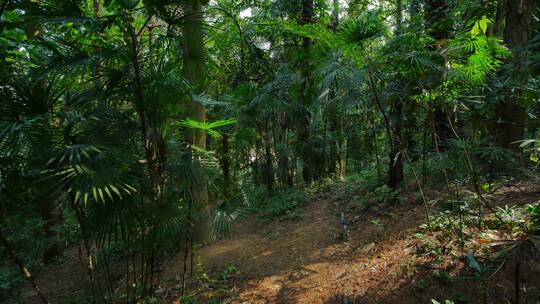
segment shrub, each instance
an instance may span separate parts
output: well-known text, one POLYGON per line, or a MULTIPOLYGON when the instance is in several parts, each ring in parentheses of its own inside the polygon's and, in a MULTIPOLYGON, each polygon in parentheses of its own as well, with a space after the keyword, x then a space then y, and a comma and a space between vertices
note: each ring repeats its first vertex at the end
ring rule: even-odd
POLYGON ((265 221, 279 218, 284 219, 297 219, 301 218, 302 214, 300 210, 296 208, 307 201, 307 197, 304 192, 293 190, 290 190, 278 193, 265 198, 258 204, 254 207, 259 219, 265 221))
POLYGON ((390 189, 388 186, 385 185, 378 187, 371 191, 368 191, 355 203, 358 208, 363 209, 367 209, 377 205, 385 204, 386 205, 393 205, 399 203, 399 191, 390 189))

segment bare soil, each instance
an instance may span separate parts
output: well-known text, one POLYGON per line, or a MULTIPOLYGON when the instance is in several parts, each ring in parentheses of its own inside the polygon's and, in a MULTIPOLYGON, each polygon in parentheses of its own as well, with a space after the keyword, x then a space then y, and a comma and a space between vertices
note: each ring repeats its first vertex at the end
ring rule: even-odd
MULTIPOLYGON (((401 204, 393 208, 391 214, 373 211, 347 215, 350 229, 348 240, 344 241, 341 237, 340 213, 344 211, 344 202, 336 201, 332 196, 303 205, 303 217, 298 220, 277 221, 264 224, 249 220, 237 224, 236 233, 230 240, 219 241, 198 250, 197 255, 205 272, 214 276, 233 264, 237 272, 218 286, 211 286, 206 288, 228 290, 226 303, 251 304, 274 303, 431 303, 432 298, 444 303, 444 299, 454 299, 455 303, 516 303, 516 285, 519 289, 520 304, 540 304, 540 262, 537 248, 532 241, 522 240, 505 261, 497 267, 484 289, 481 281, 471 278, 473 272, 465 259, 448 259, 434 267, 433 257, 419 251, 419 242, 415 234, 425 219, 423 206, 415 201, 412 196, 404 194, 401 204), (451 282, 436 275, 442 271, 454 275, 451 282)), ((85 273, 77 258, 77 252, 68 252, 66 260, 62 265, 47 266, 37 276, 37 282, 55 303, 78 291, 84 284, 85 273)), ((495 205, 520 205, 538 202, 540 195, 540 185, 532 183, 522 183, 517 187, 507 186, 498 190, 495 205)), ((165 266, 164 281, 172 282, 182 273, 183 255, 179 254, 165 266)), ((172 284, 164 295, 167 303, 179 303, 178 294, 172 284)), ((204 299, 204 292, 193 288, 192 292, 204 299)), ((28 303, 32 303, 31 289, 27 289, 28 303)))
MULTIPOLYGON (((344 209, 344 204, 329 198, 307 204, 303 209, 303 219, 295 221, 277 221, 267 225, 245 222, 236 229, 239 233, 231 240, 221 241, 201 249, 198 254, 207 273, 217 273, 232 264, 239 272, 225 285, 233 295, 230 303, 254 304, 271 303, 345 303, 383 303, 431 303, 432 298, 442 302, 446 299, 453 299, 458 303, 484 303, 487 296, 487 303, 515 303, 516 266, 519 261, 520 303, 540 303, 540 264, 538 253, 531 242, 523 241, 489 279, 488 287, 483 289, 481 281, 469 278, 474 275, 466 260, 447 259, 438 266, 433 267, 433 258, 418 251, 418 239, 414 236, 425 219, 424 207, 410 196, 403 195, 402 204, 394 208, 390 215, 374 211, 348 215, 350 232, 347 242, 342 240, 340 214, 344 209), (455 278, 450 282, 434 275, 442 272, 450 274, 455 278)), ((505 186, 498 190, 494 206, 519 205, 538 202, 540 186, 530 183, 525 183, 518 186, 505 186)), ((169 266, 169 274, 173 275, 182 266, 180 257, 169 266)))

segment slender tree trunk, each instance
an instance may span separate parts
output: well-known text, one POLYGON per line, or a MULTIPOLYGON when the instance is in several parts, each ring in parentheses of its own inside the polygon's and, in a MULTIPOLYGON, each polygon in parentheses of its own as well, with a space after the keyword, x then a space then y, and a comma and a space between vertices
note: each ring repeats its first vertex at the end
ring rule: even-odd
POLYGON ((348 176, 346 175, 350 173, 350 158, 349 158, 351 146, 353 146, 348 143, 352 140, 349 140, 349 134, 348 132, 344 134, 344 138, 343 140, 342 147, 340 150, 340 155, 342 162, 343 166, 342 167, 342 176, 348 176))
POLYGON ((425 119, 423 127, 422 142, 422 156, 421 154, 422 160, 422 185, 425 187, 427 183, 427 163, 426 165, 427 157, 427 137, 429 124, 431 120, 430 118, 431 112, 432 111, 428 110, 428 113, 425 119))
MULTIPOLYGON (((91 237, 89 233, 86 225, 87 221, 83 210, 77 204, 74 197, 69 197, 70 205, 74 213, 81 232, 81 235, 85 251, 85 265, 87 270, 89 283, 90 287, 92 291, 92 303, 96 303, 96 287, 97 287, 94 275, 94 268, 91 237)), ((128 272, 125 273, 129 276, 128 272)), ((130 263, 126 263, 127 265, 130 263)), ((125 290, 128 291, 128 289, 125 290)))
MULTIPOLYGON (((313 0, 302 0, 302 15, 301 19, 300 24, 304 25, 312 23, 313 20, 314 2, 313 0)), ((303 45, 305 49, 309 49, 310 48, 312 44, 312 40, 308 37, 304 37, 303 40, 303 45)))
POLYGON ((416 138, 417 126, 419 122, 417 117, 420 110, 416 103, 412 102, 407 102, 402 105, 403 115, 402 113, 403 121, 402 125, 403 131, 402 137, 404 144, 411 155, 412 159, 415 161, 419 159, 419 154, 413 152, 417 152, 418 148, 418 143, 416 138))
MULTIPOLYGON (((448 13, 449 9, 447 0, 424 0, 425 8, 425 24, 427 33, 436 41, 432 48, 441 49, 444 40, 448 39, 452 27, 451 18, 448 18, 448 13)), ((453 117, 452 114, 447 113, 448 109, 444 106, 444 100, 437 100, 437 105, 434 109, 434 118, 436 133, 439 137, 438 139, 443 145, 440 147, 442 152, 445 150, 445 143, 452 138, 452 133, 446 118, 448 116, 453 117)), ((439 85, 442 81, 443 74, 435 74, 435 86, 439 85)), ((443 67, 447 66, 447 58, 441 55, 440 59, 440 63, 443 67)))
POLYGON ((257 146, 257 144, 256 143, 251 154, 250 159, 253 154, 253 160, 250 160, 250 164, 253 178, 254 180, 254 184, 258 186, 262 184, 259 162, 259 150, 257 146))
POLYGON ((41 217, 44 221, 44 227, 45 235, 50 245, 45 252, 42 260, 46 263, 50 262, 53 258, 59 255, 62 251, 62 247, 60 241, 60 234, 57 228, 61 226, 63 222, 62 212, 60 208, 56 197, 47 196, 43 197, 43 201, 40 205, 40 213, 41 217))
POLYGON ((36 283, 34 278, 30 272, 24 264, 24 262, 17 256, 12 248, 9 243, 0 226, 0 241, 4 247, 8 255, 15 263, 17 265, 27 281, 31 284, 34 290, 40 299, 42 303, 47 304, 49 303, 47 299, 36 283))
POLYGON ((165 150, 165 143, 162 136, 147 118, 146 111, 144 104, 144 91, 141 70, 141 64, 139 56, 139 40, 133 24, 129 24, 129 30, 131 41, 131 64, 134 72, 135 92, 135 104, 140 123, 141 141, 145 154, 147 165, 147 169, 151 187, 153 199, 156 203, 160 204, 162 199, 164 180, 164 168, 166 151, 165 150))
POLYGON ((288 153, 288 148, 287 137, 288 129, 286 123, 286 113, 283 113, 282 117, 278 121, 282 128, 281 136, 278 136, 281 147, 276 147, 275 149, 278 160, 279 172, 280 182, 282 186, 286 186, 293 187, 293 181, 291 173, 290 163, 288 153))
MULTIPOLYGON (((204 88, 204 40, 203 25, 204 19, 203 15, 202 4, 200 0, 184 0, 183 5, 185 19, 182 40, 182 45, 183 73, 184 77, 191 85, 193 90, 193 94, 200 94, 204 88)), ((199 182, 193 184, 192 191, 193 198, 202 206, 200 218, 195 229, 197 240, 204 243, 211 239, 211 218, 214 210, 209 203, 207 182, 205 173, 200 162, 197 162, 198 170, 198 174, 202 177, 199 182)), ((203 122, 206 121, 206 109, 201 103, 195 102, 192 98, 188 98, 185 104, 185 112, 186 116, 195 120, 203 122)), ((206 133, 202 130, 189 129, 185 131, 184 136, 187 143, 202 149, 206 149, 206 133)))
POLYGON ((270 137, 267 131, 265 131, 264 134, 264 149, 265 153, 264 172, 264 181, 268 191, 273 193, 274 183, 274 177, 272 157, 271 148, 270 137))
POLYGON ((283 186, 287 186, 291 187, 293 186, 292 181, 292 179, 290 175, 290 169, 289 160, 286 154, 285 154, 281 152, 279 154, 279 167, 280 181, 282 185, 283 186))
MULTIPOLYGON (((398 99, 393 102, 390 115, 393 131, 394 129, 394 134, 389 133, 390 152, 389 157, 389 166, 387 186, 395 190, 404 180, 403 168, 403 161, 401 149, 402 149, 401 141, 402 125, 402 105, 403 107, 402 97, 398 97, 398 99)), ((396 36, 399 37, 402 33, 402 17, 403 9, 401 0, 396 0, 396 36)))
POLYGON ((527 84, 529 67, 527 63, 528 53, 526 49, 531 37, 531 23, 534 4, 534 0, 507 0, 506 26, 504 33, 504 42, 509 47, 513 54, 509 61, 512 70, 509 76, 513 87, 508 93, 503 101, 498 104, 496 109, 497 117, 496 138, 499 145, 504 148, 520 153, 519 143, 517 141, 523 140, 524 134, 525 110, 521 102, 524 94, 524 86, 527 84))
POLYGON ((506 0, 498 0, 497 2, 497 6, 496 13, 494 19, 493 25, 490 32, 491 35, 500 35, 501 25, 504 19, 504 12, 505 8, 506 0))
POLYGON ((392 110, 391 114, 393 127, 395 133, 390 140, 391 144, 389 158, 389 173, 388 180, 387 184, 389 188, 396 189, 403 181, 404 177, 403 170, 403 166, 402 147, 400 139, 402 131, 402 103, 400 99, 392 106, 392 110))
MULTIPOLYGON (((303 165, 302 170, 302 176, 305 183, 311 183, 313 179, 313 159, 312 155, 313 151, 309 150, 310 142, 309 126, 310 120, 309 105, 311 101, 310 91, 311 89, 311 72, 309 66, 309 54, 312 44, 312 40, 308 37, 303 37, 303 50, 304 54, 303 63, 301 67, 301 71, 303 80, 301 85, 300 94, 300 102, 301 112, 299 131, 299 144, 301 148, 301 153, 303 165)), ((300 24, 304 25, 312 23, 314 4, 313 0, 302 0, 302 14, 300 24)))
POLYGON ((374 127, 369 128, 371 129, 373 135, 374 145, 374 149, 376 162, 377 176, 378 180, 378 184, 382 183, 382 176, 380 160, 379 155, 378 149, 379 150, 378 146, 377 135, 374 127))
MULTIPOLYGON (((335 175, 337 166, 337 176, 341 182, 344 178, 343 171, 343 158, 342 147, 343 136, 339 136, 337 142, 335 149, 331 149, 329 155, 331 155, 326 163, 327 167, 327 174, 330 176, 335 175)), ((336 137, 336 133, 342 131, 341 118, 338 113, 339 109, 337 103, 332 103, 332 105, 326 107, 326 111, 331 113, 331 118, 324 121, 329 120, 328 122, 330 129, 330 134, 336 137)), ((332 14, 330 28, 334 31, 336 31, 339 24, 340 5, 339 0, 332 0, 332 14)), ((328 95, 331 102, 336 96, 337 83, 334 80, 331 84, 328 95)), ((325 135, 326 133, 326 125, 325 123, 325 135)), ((322 157, 325 157, 324 152, 322 157)))
POLYGON ((193 255, 191 245, 192 247, 192 238, 191 240, 192 228, 192 205, 193 201, 191 197, 188 200, 188 212, 186 216, 186 222, 188 227, 187 229, 184 247, 184 257, 183 261, 182 282, 181 293, 182 297, 185 293, 186 289, 187 278, 188 260, 190 254, 193 255))
POLYGON ((98 0, 92 0, 94 14, 97 16, 99 16, 100 12, 101 12, 101 8, 100 1, 98 0))
POLYGON ((344 179, 344 173, 343 168, 344 170, 343 163, 343 159, 340 155, 337 162, 338 170, 338 179, 341 181, 345 180, 344 179))
MULTIPOLYGON (((204 67, 203 17, 202 6, 199 0, 184 0, 184 9, 185 21, 182 39, 182 44, 183 74, 185 78, 192 86, 194 94, 199 94, 203 91, 204 81, 204 77, 203 73, 204 67)), ((206 111, 203 105, 190 99, 185 104, 187 117, 201 121, 206 121, 206 111)), ((206 135, 204 131, 200 130, 186 130, 185 135, 185 139, 188 143, 196 146, 200 148, 206 148, 206 135)))

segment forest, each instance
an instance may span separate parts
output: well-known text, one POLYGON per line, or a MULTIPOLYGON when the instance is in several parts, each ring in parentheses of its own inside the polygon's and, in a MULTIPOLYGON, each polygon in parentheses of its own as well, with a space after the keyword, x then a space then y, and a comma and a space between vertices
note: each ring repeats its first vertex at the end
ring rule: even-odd
POLYGON ((540 304, 540 0, 0 0, 0 302, 8 304, 202 304, 325 303, 540 304))

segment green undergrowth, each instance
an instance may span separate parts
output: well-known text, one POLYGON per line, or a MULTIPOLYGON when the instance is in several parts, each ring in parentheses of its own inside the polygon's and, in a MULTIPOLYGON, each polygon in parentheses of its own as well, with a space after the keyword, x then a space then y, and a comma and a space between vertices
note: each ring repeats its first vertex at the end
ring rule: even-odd
MULTIPOLYGON (((196 290, 196 293, 191 294, 180 297, 180 303, 193 304, 209 304, 228 303, 227 299, 234 294, 234 289, 229 286, 240 274, 240 273, 236 266, 232 264, 226 265, 221 270, 214 273, 210 273, 205 270, 200 260, 199 259, 195 265, 194 274, 189 283, 192 290, 196 290)), ((176 282, 179 284, 176 287, 177 291, 181 289, 180 282, 176 282)))
POLYGON ((318 196, 329 197, 338 204, 349 209, 353 209, 357 212, 366 211, 378 206, 386 206, 390 207, 399 204, 400 200, 400 193, 399 189, 392 189, 385 185, 382 179, 378 178, 375 168, 369 168, 368 170, 349 176, 342 181, 335 179, 326 179, 320 184, 308 190, 318 196))
POLYGON ((375 170, 372 168, 361 173, 350 176, 343 180, 338 179, 333 177, 324 179, 307 187, 301 188, 288 188, 277 190, 272 193, 267 192, 261 188, 254 188, 246 194, 247 199, 250 203, 248 209, 250 214, 255 214, 258 220, 262 222, 268 222, 276 220, 297 220, 303 217, 302 209, 301 207, 309 203, 329 199, 340 204, 344 204, 348 207, 357 211, 362 211, 370 209, 376 206, 391 206, 399 203, 399 190, 393 190, 388 187, 377 178, 375 170))
POLYGON ((303 217, 302 211, 300 207, 308 202, 310 197, 309 193, 303 190, 293 189, 284 189, 273 193, 261 191, 255 194, 251 199, 251 204, 249 207, 249 212, 255 215, 258 221, 264 222, 268 222, 276 220, 297 220, 303 217))
MULTIPOLYGON (((457 188, 459 192, 459 200, 454 196, 443 195, 430 202, 430 221, 421 225, 419 232, 415 235, 417 242, 416 254, 428 259, 431 271, 431 277, 427 276, 417 279, 415 289, 421 293, 427 286, 426 281, 431 279, 445 286, 451 286, 464 281, 468 282, 475 287, 473 291, 479 299, 484 299, 484 303, 491 303, 493 290, 489 287, 498 273, 505 264, 514 259, 522 244, 531 243, 540 250, 540 245, 535 241, 540 230, 538 218, 539 204, 524 204, 509 200, 487 208, 485 204, 481 204, 478 195, 474 192, 463 189, 457 188), (456 266, 464 264, 463 269, 456 266)), ((466 297, 456 293, 448 300, 432 303, 468 303, 466 297)), ((489 186, 483 186, 483 199, 490 198, 492 203, 496 197, 489 186)))

